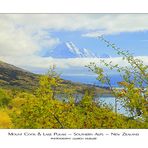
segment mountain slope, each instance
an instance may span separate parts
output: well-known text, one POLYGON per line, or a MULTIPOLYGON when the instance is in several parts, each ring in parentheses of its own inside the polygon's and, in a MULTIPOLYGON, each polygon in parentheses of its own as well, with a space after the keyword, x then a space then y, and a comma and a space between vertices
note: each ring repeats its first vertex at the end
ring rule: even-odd
POLYGON ((12 65, 5 63, 1 61, 0 62, 0 86, 3 87, 21 88, 24 89, 32 89, 37 86, 38 82, 38 75, 34 74, 12 65))

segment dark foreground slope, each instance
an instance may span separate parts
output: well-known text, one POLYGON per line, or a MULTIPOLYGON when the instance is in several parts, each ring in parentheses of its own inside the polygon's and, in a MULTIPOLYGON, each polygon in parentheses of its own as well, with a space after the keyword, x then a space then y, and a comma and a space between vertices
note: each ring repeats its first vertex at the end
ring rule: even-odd
POLYGON ((5 63, 1 61, 0 62, 0 87, 9 88, 14 88, 27 89, 29 89, 27 90, 32 89, 38 85, 38 82, 39 76, 30 72, 24 70, 15 66, 5 63))

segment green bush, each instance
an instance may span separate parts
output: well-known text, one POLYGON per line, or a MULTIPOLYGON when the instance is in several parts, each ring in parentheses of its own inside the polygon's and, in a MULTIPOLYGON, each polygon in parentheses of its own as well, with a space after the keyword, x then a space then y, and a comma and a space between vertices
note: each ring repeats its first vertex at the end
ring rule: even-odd
POLYGON ((3 107, 8 106, 9 103, 11 99, 10 98, 6 91, 2 89, 0 89, 0 107, 3 107))

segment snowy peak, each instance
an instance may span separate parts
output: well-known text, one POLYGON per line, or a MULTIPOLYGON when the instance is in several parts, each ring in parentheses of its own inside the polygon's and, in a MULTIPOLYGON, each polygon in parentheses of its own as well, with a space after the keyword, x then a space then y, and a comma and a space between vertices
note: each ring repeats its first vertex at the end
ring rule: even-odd
POLYGON ((77 47, 76 46, 74 43, 70 42, 66 42, 66 45, 69 49, 69 51, 76 55, 78 57, 83 57, 81 58, 88 57, 95 57, 94 53, 93 53, 87 49, 86 48, 80 49, 77 47))
MULTIPOLYGON (((51 50, 47 50, 46 53, 45 51, 43 56, 46 57, 61 58, 95 58, 99 57, 95 55, 91 50, 84 48, 79 48, 72 42, 67 42, 59 44, 56 48, 55 48, 51 50)), ((108 57, 107 55, 103 55, 100 57, 108 57)))

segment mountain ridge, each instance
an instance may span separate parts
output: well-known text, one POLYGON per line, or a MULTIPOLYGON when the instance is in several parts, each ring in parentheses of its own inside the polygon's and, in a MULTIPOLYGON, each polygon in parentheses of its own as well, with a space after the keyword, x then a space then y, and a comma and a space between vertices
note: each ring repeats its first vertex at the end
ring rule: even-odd
POLYGON ((105 54, 98 56, 89 49, 85 48, 78 48, 73 42, 69 41, 67 42, 65 42, 60 44, 54 48, 49 50, 46 50, 44 54, 41 56, 45 57, 60 58, 107 58, 111 57, 107 54, 105 54))

